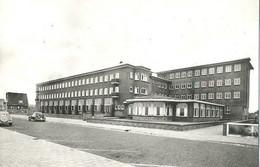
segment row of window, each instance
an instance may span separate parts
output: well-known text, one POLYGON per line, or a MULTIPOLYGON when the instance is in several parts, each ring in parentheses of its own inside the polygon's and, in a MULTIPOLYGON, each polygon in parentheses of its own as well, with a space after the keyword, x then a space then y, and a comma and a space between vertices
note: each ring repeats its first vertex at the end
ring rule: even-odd
POLYGON ((114 93, 119 93, 119 87, 111 87, 109 88, 104 88, 96 89, 86 90, 78 91, 66 92, 50 94, 40 95, 40 99, 48 99, 65 98, 76 97, 89 96, 106 95, 114 93))
MULTIPOLYGON (((208 87, 214 87, 215 85, 215 80, 209 80, 211 81, 206 82, 208 81, 194 82, 194 88, 198 88, 203 87, 201 88, 208 87)), ((192 82, 188 83, 175 84, 174 87, 176 89, 181 89, 192 88, 192 82)), ((234 78, 233 81, 233 85, 240 85, 241 83, 241 79, 239 78, 234 78)), ((224 81, 224 85, 227 86, 231 86, 232 84, 232 79, 225 79, 224 81)), ((223 80, 216 80, 216 86, 223 86, 223 80)), ((173 85, 171 85, 169 89, 172 90, 173 90, 173 85)))
POLYGON ((53 90, 65 88, 70 87, 74 87, 84 85, 101 83, 111 81, 113 79, 119 79, 119 73, 114 73, 116 74, 112 74, 103 76, 98 76, 84 79, 80 79, 72 81, 68 81, 66 82, 60 83, 44 86, 39 87, 38 90, 40 91, 53 90))
POLYGON ((221 112, 223 112, 223 108, 222 107, 214 106, 207 105, 203 104, 194 103, 194 107, 193 114, 194 117, 219 117, 221 112))
MULTIPOLYGON (((215 72, 218 74, 223 73, 225 69, 226 74, 232 72, 232 65, 227 65, 225 66, 214 67, 199 69, 194 71, 194 76, 200 76, 200 75, 204 76, 210 74, 208 75, 212 75, 216 73, 215 72)), ((191 69, 190 71, 186 71, 180 72, 172 73, 169 75, 169 79, 174 79, 182 78, 191 77, 193 76, 193 72, 191 69)), ((241 71, 241 64, 235 64, 234 67, 234 71, 241 71)))
POLYGON ((130 94, 131 93, 138 94, 148 95, 148 88, 144 87, 132 87, 132 85, 129 89, 130 94))
MULTIPOLYGON (((198 100, 214 99, 218 99, 220 100, 224 98, 225 99, 231 99, 232 97, 232 92, 218 92, 216 93, 208 93, 194 94, 194 96, 192 99, 192 94, 182 95, 175 95, 175 98, 180 99, 187 100, 185 99, 189 100, 193 99, 198 100)), ((240 99, 240 91, 234 91, 233 94, 233 99, 240 99)))
POLYGON ((143 81, 148 82, 148 75, 143 73, 140 74, 139 72, 133 73, 134 72, 130 72, 130 79, 138 80, 142 79, 140 80, 143 81))

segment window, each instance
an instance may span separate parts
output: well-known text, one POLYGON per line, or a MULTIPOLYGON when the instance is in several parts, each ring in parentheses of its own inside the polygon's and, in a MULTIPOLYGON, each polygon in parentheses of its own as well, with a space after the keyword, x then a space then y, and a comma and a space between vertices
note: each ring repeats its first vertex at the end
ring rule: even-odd
POLYGON ((140 91, 141 94, 147 95, 148 93, 147 88, 141 88, 140 91))
POLYGON ((241 71, 241 64, 235 64, 234 67, 234 71, 241 71))
POLYGON ((192 95, 190 94, 188 94, 187 97, 188 100, 191 100, 192 99, 192 95))
POLYGON ((217 80, 217 86, 222 86, 223 82, 222 80, 217 80))
MULTIPOLYGON (((70 99, 71 95, 70 97, 70 92, 68 92, 68 96, 70 99)), ((55 97, 56 99, 56 94, 55 97)))
POLYGON ((181 99, 184 100, 186 99, 186 95, 181 95, 181 99))
POLYGON ((187 88, 192 88, 192 83, 187 83, 187 88))
POLYGON ((114 74, 110 74, 110 82, 113 78, 114 80, 114 74))
POLYGON ((204 100, 206 99, 206 93, 201 93, 201 99, 204 100))
POLYGON ((103 76, 100 76, 99 78, 99 82, 102 83, 103 81, 103 76))
POLYGON ((75 82, 75 86, 78 86, 77 79, 75 82))
POLYGON ((145 115, 148 115, 148 107, 145 107, 145 115))
POLYGON ((113 92, 113 87, 110 87, 109 90, 109 94, 112 94, 113 92))
POLYGON ((232 72, 232 66, 231 65, 227 65, 226 67, 225 65, 225 71, 226 73, 231 72, 232 72))
POLYGON ((175 84, 175 89, 179 89, 180 88, 180 84, 175 84))
POLYGON ((202 69, 201 74, 202 75, 207 75, 207 69, 205 68, 206 69, 202 69))
POLYGON ((213 105, 211 108, 211 117, 215 117, 215 107, 213 105))
POLYGON ((181 85, 181 89, 186 89, 186 83, 182 83, 181 85))
POLYGON ((139 80, 139 73, 135 73, 135 80, 139 80))
POLYGON ((98 77, 95 77, 95 83, 98 83, 98 77))
POLYGON ((133 86, 129 87, 129 92, 131 92, 132 94, 133 90, 133 87, 131 87, 133 86))
POLYGON ((199 104, 198 103, 194 103, 194 107, 193 116, 195 117, 199 117, 199 104))
POLYGON ((169 77, 169 79, 174 79, 174 73, 171 73, 169 77))
POLYGON ((231 92, 225 92, 225 99, 231 99, 231 92))
POLYGON ((214 93, 208 93, 208 99, 214 99, 214 93))
POLYGON ((78 95, 76 90, 75 93, 75 97, 79 96, 78 95))
POLYGON ((115 87, 115 93, 119 93, 119 87, 117 87, 119 86, 115 87))
POLYGON ((81 86, 81 80, 79 80, 78 83, 79 86, 81 86))
POLYGON ((94 78, 92 76, 90 79, 90 84, 93 84, 94 78))
POLYGON ((194 88, 199 88, 200 86, 200 82, 195 82, 194 84, 194 88))
POLYGON ((89 96, 89 90, 86 90, 86 96, 89 96))
POLYGON ((230 86, 231 84, 231 79, 225 79, 225 86, 230 86))
POLYGON ((216 111, 215 109, 216 113, 216 117, 219 117, 219 107, 216 107, 216 111))
POLYGON ((200 104, 200 117, 205 117, 205 104, 200 104))
POLYGON ((71 81, 71 86, 74 87, 74 81, 71 81))
POLYGON ((216 95, 216 99, 222 99, 222 92, 217 92, 216 95))
POLYGON ((82 85, 85 85, 85 79, 82 79, 82 85))
POLYGON ((96 89, 95 88, 94 93, 95 96, 98 95, 98 89, 96 89))
POLYGON ((188 71, 187 73, 187 77, 192 77, 192 71, 188 71))
POLYGON ((139 87, 135 87, 134 93, 137 94, 139 94, 139 87))
POLYGON ((74 97, 74 92, 71 92, 71 97, 74 97))
POLYGON ((90 96, 93 96, 93 90, 90 90, 90 96))
POLYGON ((201 83, 201 87, 206 87, 207 85, 207 81, 202 81, 201 83))
POLYGON ((216 68, 213 67, 209 68, 209 74, 215 74, 215 69, 216 68))
POLYGON ((240 78, 234 78, 234 85, 240 85, 240 78))
POLYGON ((195 70, 195 76, 200 76, 200 70, 195 70))
POLYGON ((194 94, 194 98, 195 100, 199 100, 199 96, 201 95, 198 94, 194 94))
POLYGON ((187 117, 187 104, 185 103, 178 103, 176 106, 176 116, 179 117, 187 117))
POLYGON ((214 80, 210 80, 212 81, 209 81, 209 87, 214 87, 214 80))
POLYGON ((108 75, 105 75, 104 82, 107 82, 108 80, 108 75))
POLYGON ((99 95, 103 95, 103 88, 100 88, 99 91, 99 95))
POLYGON ((185 78, 186 76, 186 72, 181 72, 181 78, 185 78))
POLYGON ((89 78, 86 79, 86 84, 89 84, 89 78))
POLYGON ((104 88, 104 95, 107 95, 108 93, 108 88, 104 88))
POLYGON ((118 79, 119 79, 119 73, 115 73, 115 78, 118 79))
POLYGON ((234 94, 234 99, 239 99, 240 97, 240 91, 235 91, 234 94))
POLYGON ((225 114, 230 114, 230 112, 231 110, 229 106, 225 106, 225 114))
POLYGON ((177 99, 180 99, 180 95, 175 95, 176 100, 177 99))
POLYGON ((210 117, 210 107, 211 106, 207 105, 206 112, 206 117, 210 117))
POLYGON ((148 80, 147 75, 142 73, 141 74, 141 79, 142 81, 146 81, 147 83, 148 80))
POLYGON ((178 73, 175 73, 175 78, 180 78, 180 72, 176 72, 178 73))
POLYGON ((160 113, 160 107, 157 107, 157 110, 156 115, 158 115, 159 117, 160 113))
POLYGON ((130 72, 130 79, 133 79, 133 72, 130 72))
POLYGON ((219 66, 221 67, 217 67, 217 73, 223 73, 223 66, 219 66))
POLYGON ((81 94, 83 95, 81 96, 85 96, 85 91, 83 89, 81 94))
POLYGON ((80 98, 81 94, 81 91, 78 91, 78 95, 80 98))

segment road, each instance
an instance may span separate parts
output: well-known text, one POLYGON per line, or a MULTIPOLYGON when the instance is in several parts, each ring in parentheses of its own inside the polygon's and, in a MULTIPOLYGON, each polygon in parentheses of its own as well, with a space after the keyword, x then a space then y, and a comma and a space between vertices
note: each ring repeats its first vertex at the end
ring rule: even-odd
POLYGON ((136 166, 155 165, 180 166, 218 166, 251 167, 258 166, 258 147, 253 147, 239 146, 208 142, 187 140, 174 138, 161 137, 137 134, 125 132, 120 132, 74 125, 57 123, 43 122, 32 122, 22 119, 14 118, 14 122, 13 126, 4 128, 14 131, 32 136, 36 139, 41 139, 49 141, 98 155, 126 163, 136 164, 136 166))

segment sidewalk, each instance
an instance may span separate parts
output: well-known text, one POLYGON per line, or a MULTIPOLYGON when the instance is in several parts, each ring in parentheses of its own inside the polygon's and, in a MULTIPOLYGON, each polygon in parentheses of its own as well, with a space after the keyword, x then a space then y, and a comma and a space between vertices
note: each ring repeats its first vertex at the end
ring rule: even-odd
POLYGON ((85 152, 74 149, 64 146, 43 140, 37 140, 30 136, 25 135, 2 128, 0 128, 0 161, 0 167, 17 167, 15 166, 23 167, 33 167, 31 166, 40 167, 56 167, 60 166, 65 167, 79 167, 83 166, 92 167, 130 167, 131 165, 126 164, 106 158, 85 152))
MULTIPOLYGON (((125 133, 135 133, 147 135, 159 136, 176 138, 192 140, 203 141, 215 143, 227 144, 241 146, 254 146, 254 147, 258 146, 258 138, 252 137, 229 136, 224 136, 222 135, 223 131, 223 125, 214 126, 205 128, 197 129, 186 131, 176 131, 170 130, 154 129, 135 127, 104 124, 90 123, 82 120, 61 118, 47 117, 47 121, 49 122, 60 123, 73 124, 75 125, 88 127, 104 129, 108 130, 121 131, 125 133)), ((27 116, 23 115, 12 115, 12 117, 16 118, 20 118, 27 119, 27 116)))

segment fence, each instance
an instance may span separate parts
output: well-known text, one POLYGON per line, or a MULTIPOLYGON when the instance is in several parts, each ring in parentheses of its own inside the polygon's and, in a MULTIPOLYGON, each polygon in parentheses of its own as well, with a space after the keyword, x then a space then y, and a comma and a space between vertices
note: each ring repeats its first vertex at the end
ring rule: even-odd
POLYGON ((239 123, 231 122, 232 123, 227 123, 223 124, 223 135, 225 136, 234 135, 249 136, 253 136, 258 137, 258 124, 239 123))

